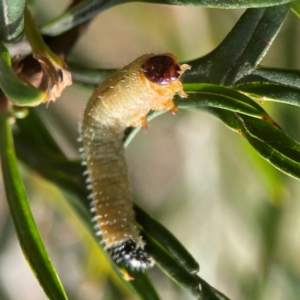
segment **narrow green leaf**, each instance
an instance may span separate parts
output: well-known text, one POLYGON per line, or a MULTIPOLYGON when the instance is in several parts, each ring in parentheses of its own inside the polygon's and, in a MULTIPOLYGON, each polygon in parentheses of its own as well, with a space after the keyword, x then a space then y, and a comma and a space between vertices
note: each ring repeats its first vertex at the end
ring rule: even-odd
POLYGON ((203 57, 190 62, 192 69, 184 74, 183 79, 184 83, 202 82, 228 85, 232 85, 236 81, 252 72, 267 52, 284 21, 287 13, 289 9, 289 5, 284 5, 275 7, 256 9, 247 9, 231 31, 217 48, 207 55, 203 57))
POLYGON ((232 64, 233 68, 231 68, 226 78, 225 85, 230 85, 237 81, 248 73, 252 72, 255 67, 259 64, 270 48, 286 18, 288 12, 290 8, 290 4, 283 5, 269 8, 268 7, 265 11, 261 19, 255 28, 247 44, 240 54, 234 65, 232 64))
POLYGON ((23 13, 25 4, 25 0, 2 0, 0 3, 0 41, 11 42, 15 42, 19 40, 22 36, 24 28, 24 20, 23 13))
POLYGON ((29 43, 33 51, 37 53, 42 52, 46 52, 51 49, 45 44, 45 43, 33 19, 29 10, 28 6, 26 5, 24 10, 25 22, 25 33, 29 43))
POLYGON ((145 239, 146 243, 146 249, 151 255, 154 259, 157 265, 173 280, 179 285, 185 289, 197 298, 202 300, 202 295, 200 289, 199 283, 196 277, 192 274, 191 274, 181 265, 166 251, 152 239, 148 233, 142 230, 142 234, 145 239))
POLYGON ((180 99, 179 97, 174 101, 176 105, 180 108, 199 107, 203 106, 208 107, 213 107, 220 108, 234 112, 240 113, 265 120, 278 127, 277 123, 265 112, 261 106, 248 97, 240 93, 230 89, 223 87, 215 85, 207 84, 185 84, 184 87, 189 96, 187 99, 180 99))
POLYGON ((232 112, 233 111, 223 110, 218 108, 210 107, 204 107, 200 109, 203 110, 211 114, 217 118, 222 122, 223 122, 225 126, 234 131, 240 133, 240 124, 236 117, 236 113, 232 112))
POLYGON ((241 131, 244 136, 260 155, 278 169, 287 174, 300 180, 300 144, 295 141, 284 133, 284 132, 264 121, 258 120, 245 116, 237 115, 238 118, 241 124, 241 131))
POLYGON ((261 67, 261 66, 253 70, 253 71, 249 76, 245 76, 242 80, 236 83, 237 84, 243 83, 258 82, 264 81, 265 82, 271 82, 287 86, 298 88, 300 89, 300 70, 292 69, 283 69, 275 68, 261 67))
POLYGON ((37 56, 37 60, 44 56, 48 58, 51 63, 55 65, 56 64, 61 67, 65 66, 65 63, 59 56, 52 52, 43 39, 40 32, 35 23, 32 16, 30 11, 27 5, 26 5, 24 10, 25 26, 25 34, 32 49, 34 56, 37 56))
MULTIPOLYGON (((42 33, 48 35, 55 36, 60 34, 90 19, 99 13, 113 6, 130 2, 137 2, 134 0, 113 0, 109 1, 105 0, 85 0, 74 6, 64 14, 52 21, 46 24, 42 28, 42 33)), ((182 5, 218 8, 233 8, 231 9, 254 7, 265 7, 283 4, 291 2, 293 0, 243 0, 239 1, 233 0, 225 0, 221 1, 217 0, 141 0, 140 2, 174 5, 182 5)))
POLYGON ((165 227, 154 219, 137 205, 135 205, 134 208, 136 212, 136 220, 150 236, 154 239, 174 257, 188 272, 193 274, 198 272, 200 268, 198 263, 192 256, 177 239, 177 238, 170 233, 165 227))
POLYGON ((98 86, 99 84, 116 71, 117 70, 107 69, 93 69, 82 66, 75 63, 69 62, 68 61, 68 65, 72 74, 73 83, 74 82, 89 85, 92 87, 98 86))
POLYGON ((239 90, 245 93, 250 97, 257 100, 262 101, 260 102, 271 100, 269 101, 273 101, 299 106, 300 104, 300 70, 283 69, 259 67, 253 71, 250 75, 246 76, 241 80, 236 83, 233 87, 234 89, 239 90))
POLYGON ((298 0, 297 0, 293 2, 291 7, 293 12, 300 18, 300 1, 298 0))
POLYGON ((206 106, 217 107, 243 113, 249 115, 259 117, 263 117, 267 114, 261 106, 248 97, 240 93, 225 87, 210 84, 202 83, 197 84, 184 84, 184 91, 189 94, 188 98, 177 98, 176 102, 180 107, 197 106, 206 106), (202 103, 205 98, 208 100, 202 103))
POLYGON ((18 105, 30 105, 28 106, 35 105, 42 101, 46 98, 46 94, 40 91, 29 84, 21 80, 17 75, 12 68, 11 62, 10 55, 4 44, 0 42, 0 86, 3 91, 8 98, 14 103, 18 105))
POLYGON ((199 283, 201 284, 201 288, 203 295, 203 300, 230 300, 229 298, 222 293, 215 289, 211 286, 205 281, 202 278, 198 277, 199 283))
POLYGON ((252 82, 254 83, 234 85, 234 88, 246 94, 250 97, 259 101, 263 103, 265 101, 272 101, 298 106, 300 106, 300 89, 288 86, 280 85, 275 83, 269 82, 252 82))
POLYGON ((222 121, 227 126, 231 129, 239 133, 247 139, 247 140, 262 157, 275 167, 284 173, 295 178, 300 179, 300 144, 295 141, 287 135, 281 130, 266 121, 227 111, 216 108, 205 108, 205 110, 212 114, 222 121))
POLYGON ((7 199, 18 237, 24 255, 49 299, 68 299, 57 274, 47 253, 37 228, 31 212, 26 193, 18 168, 15 154, 10 122, 11 118, 9 113, 6 111, 0 115, 0 143, 2 170, 7 199))

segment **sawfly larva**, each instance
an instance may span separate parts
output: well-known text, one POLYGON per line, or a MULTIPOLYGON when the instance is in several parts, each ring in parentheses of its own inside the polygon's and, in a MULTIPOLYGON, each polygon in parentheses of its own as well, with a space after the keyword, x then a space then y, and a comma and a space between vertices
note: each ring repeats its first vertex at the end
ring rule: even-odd
POLYGON ((121 262, 135 269, 144 269, 153 265, 153 259, 144 251, 145 243, 137 229, 127 166, 124 155, 123 140, 125 130, 130 126, 147 128, 146 116, 150 110, 168 110, 173 113, 179 111, 172 100, 176 93, 182 97, 187 97, 183 90, 182 84, 178 78, 191 66, 185 64, 180 66, 174 55, 167 53, 162 55, 148 54, 140 57, 112 75, 98 86, 88 102, 84 112, 84 116, 80 131, 83 145, 82 154, 84 162, 87 166, 87 175, 88 189, 91 189, 91 211, 96 215, 93 219, 96 223, 97 233, 101 236, 106 249, 110 255, 117 263, 121 262))

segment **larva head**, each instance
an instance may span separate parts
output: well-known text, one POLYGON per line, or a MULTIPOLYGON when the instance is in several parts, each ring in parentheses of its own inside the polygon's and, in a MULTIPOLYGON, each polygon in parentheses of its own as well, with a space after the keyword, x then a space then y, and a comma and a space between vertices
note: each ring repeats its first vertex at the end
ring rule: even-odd
POLYGON ((152 258, 145 252, 145 250, 137 246, 137 244, 132 240, 127 240, 110 248, 109 253, 113 260, 117 263, 122 263, 132 268, 133 269, 141 270, 146 269, 153 266, 154 263, 152 258))
POLYGON ((156 55, 151 57, 144 62, 141 69, 147 79, 153 83, 163 85, 167 85, 179 78, 182 73, 182 70, 175 57, 165 54, 160 55, 156 55))

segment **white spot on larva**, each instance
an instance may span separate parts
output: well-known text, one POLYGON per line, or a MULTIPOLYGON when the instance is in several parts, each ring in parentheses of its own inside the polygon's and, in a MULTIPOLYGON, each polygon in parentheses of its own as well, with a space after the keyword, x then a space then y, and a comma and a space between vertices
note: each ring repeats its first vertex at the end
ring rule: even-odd
POLYGON ((100 228, 99 224, 95 224, 93 227, 94 230, 99 230, 100 228))
POLYGON ((95 200, 90 202, 90 206, 95 206, 98 202, 98 200, 95 200))
POLYGON ((115 88, 113 87, 115 86, 110 86, 111 89, 115 88))
POLYGON ((95 216, 91 219, 91 222, 95 222, 99 220, 101 218, 97 215, 95 216))

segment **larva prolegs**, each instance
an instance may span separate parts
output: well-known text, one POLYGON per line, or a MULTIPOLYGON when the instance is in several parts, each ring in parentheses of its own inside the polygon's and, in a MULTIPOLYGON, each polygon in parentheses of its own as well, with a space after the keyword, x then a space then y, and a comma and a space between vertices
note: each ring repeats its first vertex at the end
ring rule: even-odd
POLYGON ((166 54, 158 55, 150 54, 141 56, 127 66, 115 73, 101 84, 94 92, 85 109, 83 122, 81 128, 81 138, 83 145, 83 157, 86 163, 89 186, 92 190, 91 196, 92 204, 92 211, 95 215, 94 219, 101 234, 106 250, 117 263, 123 263, 135 269, 144 269, 153 265, 153 260, 144 250, 145 244, 137 228, 136 224, 131 191, 128 175, 128 171, 122 142, 126 128, 130 126, 147 127, 146 116, 151 109, 158 110, 166 109, 173 113, 178 111, 173 102, 173 98, 176 93, 183 97, 187 96, 184 92, 179 78, 189 66, 185 65, 180 66, 173 54, 166 54))

